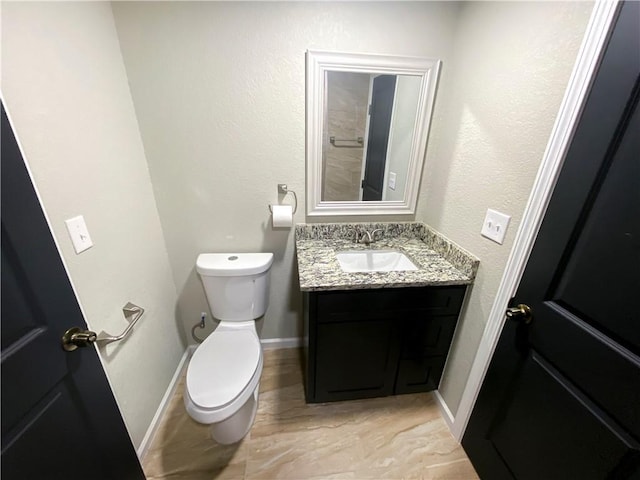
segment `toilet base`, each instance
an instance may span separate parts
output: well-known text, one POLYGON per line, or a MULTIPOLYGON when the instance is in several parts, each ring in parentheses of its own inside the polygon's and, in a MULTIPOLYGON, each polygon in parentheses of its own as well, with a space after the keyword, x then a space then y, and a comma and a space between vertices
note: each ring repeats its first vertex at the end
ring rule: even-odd
POLYGON ((212 424, 210 428, 210 433, 213 440, 220 444, 228 445, 236 443, 240 441, 247 435, 253 424, 256 414, 258 406, 259 388, 259 383, 254 392, 239 410, 229 418, 221 422, 212 424))

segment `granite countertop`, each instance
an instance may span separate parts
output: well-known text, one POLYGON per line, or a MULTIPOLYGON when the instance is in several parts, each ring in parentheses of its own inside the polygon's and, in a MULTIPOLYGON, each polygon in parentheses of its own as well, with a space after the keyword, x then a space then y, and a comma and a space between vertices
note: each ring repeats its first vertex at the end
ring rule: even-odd
POLYGON ((300 224, 296 225, 295 237, 300 289, 304 291, 339 290, 402 287, 415 286, 465 285, 473 283, 479 263, 478 259, 423 223, 415 222, 397 222, 395 223, 372 223, 300 224), (377 272, 344 272, 337 261, 336 253, 347 250, 369 250, 372 249, 393 249, 403 252, 420 269, 413 271, 377 272), (383 230, 376 235, 376 241, 368 246, 353 242, 354 230, 371 232, 375 229, 383 230))

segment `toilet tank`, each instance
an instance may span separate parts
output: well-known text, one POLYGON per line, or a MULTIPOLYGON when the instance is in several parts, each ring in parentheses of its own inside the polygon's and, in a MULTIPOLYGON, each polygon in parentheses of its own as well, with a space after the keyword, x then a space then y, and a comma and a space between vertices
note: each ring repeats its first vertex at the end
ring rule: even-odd
POLYGON ((213 316, 219 320, 228 321, 244 321, 257 319, 265 313, 268 305, 270 270, 273 260, 273 253, 205 253, 198 256, 195 268, 201 277, 209 305, 213 316))

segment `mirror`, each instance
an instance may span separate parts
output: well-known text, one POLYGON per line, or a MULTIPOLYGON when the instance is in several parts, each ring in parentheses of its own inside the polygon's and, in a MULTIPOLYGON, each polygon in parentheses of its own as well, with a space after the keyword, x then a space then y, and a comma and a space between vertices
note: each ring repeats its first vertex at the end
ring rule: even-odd
POLYGON ((427 140, 439 69, 441 61, 425 58, 307 51, 307 214, 311 216, 405 214, 414 214, 427 140))

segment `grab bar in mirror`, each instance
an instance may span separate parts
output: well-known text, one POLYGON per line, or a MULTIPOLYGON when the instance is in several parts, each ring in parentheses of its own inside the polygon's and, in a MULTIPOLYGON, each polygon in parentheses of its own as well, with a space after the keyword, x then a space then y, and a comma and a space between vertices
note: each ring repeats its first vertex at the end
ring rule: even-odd
POLYGON ((364 141, 363 137, 357 137, 357 139, 338 139, 334 136, 330 136, 330 142, 334 147, 339 148, 362 148, 364 141), (359 144, 357 145, 337 145, 336 142, 356 142, 359 144))

